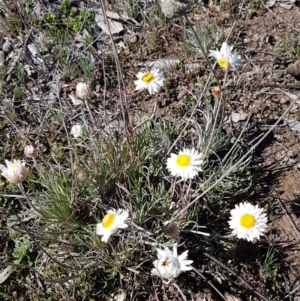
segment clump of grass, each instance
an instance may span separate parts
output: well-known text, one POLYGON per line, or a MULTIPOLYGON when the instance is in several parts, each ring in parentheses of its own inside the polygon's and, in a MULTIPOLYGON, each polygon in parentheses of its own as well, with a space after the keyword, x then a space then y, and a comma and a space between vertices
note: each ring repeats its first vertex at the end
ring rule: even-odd
POLYGON ((300 58, 300 45, 299 41, 296 37, 296 35, 292 32, 290 33, 286 33, 283 35, 281 40, 279 44, 276 48, 276 53, 278 53, 280 58, 283 55, 288 55, 289 57, 296 58, 300 58))
POLYGON ((195 52, 199 55, 204 59, 205 58, 202 51, 199 50, 199 39, 201 42, 201 44, 206 54, 208 53, 209 49, 211 49, 214 44, 218 42, 219 39, 216 26, 214 23, 209 23, 205 25, 203 22, 196 23, 195 29, 196 37, 193 31, 188 31, 188 48, 192 48, 191 49, 195 54, 195 52))
POLYGON ((41 18, 35 19, 34 23, 36 27, 45 29, 53 37, 57 37, 64 34, 65 30, 68 29, 76 32, 80 32, 84 27, 89 28, 93 25, 91 16, 92 17, 90 12, 86 10, 82 10, 76 7, 69 0, 65 0, 61 2, 60 9, 56 12, 44 13, 41 18))
MULTIPOLYGON (((119 274, 127 274, 136 269, 146 272, 152 267, 148 259, 142 266, 140 260, 144 252, 153 252, 153 247, 167 243, 169 239, 163 232, 160 225, 178 215, 179 210, 183 212, 180 219, 184 219, 181 229, 189 229, 189 224, 193 223, 193 228, 201 227, 202 214, 199 209, 204 207, 200 198, 188 211, 184 208, 191 203, 197 194, 209 187, 211 183, 221 175, 241 157, 242 153, 238 152, 238 147, 231 150, 235 154, 222 162, 218 154, 230 147, 230 139, 222 132, 222 127, 214 121, 220 117, 214 115, 217 110, 205 102, 199 111, 203 117, 201 123, 194 117, 175 126, 169 122, 155 122, 145 119, 136 129, 134 133, 125 136, 110 132, 101 137, 89 135, 80 141, 70 141, 70 146, 64 149, 68 159, 58 153, 58 158, 54 153, 50 162, 38 164, 35 168, 34 177, 38 178, 31 184, 27 196, 37 210, 35 225, 30 237, 56 264, 61 269, 76 267, 77 271, 85 270, 88 265, 92 272, 100 269, 107 279, 116 280, 119 274), (205 155, 202 175, 198 178, 201 188, 191 189, 190 185, 183 183, 179 185, 168 177, 165 165, 167 156, 173 140, 180 138, 176 145, 178 150, 191 144, 190 131, 195 133, 192 144, 198 149, 202 148, 205 155), (130 227, 121 233, 112 238, 109 244, 103 243, 95 231, 95 226, 109 208, 126 208, 130 213, 130 227), (211 160, 211 155, 217 159, 211 160)), ((238 166, 214 191, 204 197, 213 207, 216 201, 223 205, 224 195, 231 192, 239 194, 237 189, 245 179, 243 173, 246 168, 246 164, 238 166)), ((139 281, 141 285, 144 280, 142 276, 139 281)))

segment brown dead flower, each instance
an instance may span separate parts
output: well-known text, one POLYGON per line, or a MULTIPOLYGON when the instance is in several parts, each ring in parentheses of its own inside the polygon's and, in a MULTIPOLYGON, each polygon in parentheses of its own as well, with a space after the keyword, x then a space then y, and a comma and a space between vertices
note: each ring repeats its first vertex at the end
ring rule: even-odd
POLYGON ((212 87, 211 91, 212 95, 216 98, 220 98, 221 94, 221 88, 218 86, 214 86, 216 87, 212 87))

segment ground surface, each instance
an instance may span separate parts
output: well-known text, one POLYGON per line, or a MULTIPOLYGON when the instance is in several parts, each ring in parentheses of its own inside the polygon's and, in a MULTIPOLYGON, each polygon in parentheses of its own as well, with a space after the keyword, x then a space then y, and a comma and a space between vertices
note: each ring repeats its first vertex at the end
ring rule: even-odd
MULTIPOLYGON (((297 134, 291 131, 287 125, 283 125, 275 130, 273 138, 269 145, 262 151, 261 156, 268 169, 266 176, 274 179, 270 187, 266 187, 268 197, 267 198, 276 209, 272 221, 270 240, 273 241, 274 236, 278 238, 282 247, 281 259, 285 261, 285 265, 290 267, 287 278, 282 279, 281 287, 288 287, 292 290, 299 290, 299 254, 299 215, 295 214, 292 209, 297 207, 297 200, 299 192, 299 171, 298 167, 299 155, 299 138, 297 134), (276 175, 275 178, 271 174, 276 175), (294 206, 291 205, 295 202, 294 206)), ((247 20, 244 24, 246 28, 244 41, 246 45, 249 40, 248 49, 255 54, 251 57, 255 63, 266 68, 267 65, 277 70, 273 74, 260 78, 260 83, 265 84, 263 91, 266 95, 265 99, 260 99, 256 104, 266 105, 268 107, 280 106, 280 103, 286 103, 282 94, 275 95, 271 91, 282 85, 288 85, 290 81, 289 75, 280 71, 285 67, 281 65, 274 68, 274 63, 278 57, 281 63, 285 64, 289 61, 291 53, 287 52, 276 53, 276 49, 280 48, 283 41, 284 37, 289 36, 293 30, 299 31, 297 19, 299 16, 299 9, 296 8, 289 10, 280 7, 276 7, 251 20, 247 20), (276 84, 271 88, 267 88, 268 84, 276 84)), ((297 112, 298 106, 292 109, 291 114, 287 116, 287 119, 294 119, 297 112)), ((292 92, 296 94, 299 92, 292 92)))
MULTIPOLYGON (((152 2, 141 4, 137 7, 132 4, 132 14, 125 10, 126 18, 116 18, 125 28, 113 36, 124 76, 121 86, 115 57, 109 35, 102 35, 103 31, 95 26, 94 15, 101 7, 100 3, 87 3, 92 18, 85 23, 78 24, 87 28, 87 34, 73 28, 78 25, 68 14, 67 35, 61 39, 49 36, 49 27, 34 23, 35 19, 43 19, 44 13, 57 12, 61 7, 61 1, 22 2, 4 1, 0 3, 2 22, 2 53, 5 59, 1 71, 2 92, 1 101, 1 159, 21 157, 24 146, 30 142, 38 148, 41 162, 46 162, 54 152, 62 158, 67 155, 62 149, 69 140, 66 134, 74 123, 84 120, 93 134, 106 136, 112 128, 117 132, 128 122, 134 127, 140 122, 143 116, 154 116, 153 120, 177 123, 186 118, 197 102, 196 91, 205 91, 204 96, 214 101, 209 89, 203 90, 210 71, 198 48, 186 46, 194 43, 188 38, 194 34, 182 18, 167 21, 162 15, 158 3, 152 2), (163 90, 154 97, 145 92, 136 93, 133 82, 138 71, 155 63, 166 75, 163 90), (76 82, 90 79, 93 92, 88 109, 73 105, 69 95, 75 95, 76 82), (122 116, 125 106, 129 117, 122 116)), ((249 149, 260 135, 267 132, 289 106, 293 99, 283 92, 298 95, 300 88, 299 81, 286 71, 287 66, 300 58, 300 10, 298 1, 273 1, 274 5, 267 5, 266 1, 194 1, 193 10, 187 14, 191 24, 215 24, 209 29, 218 35, 221 41, 228 37, 231 44, 237 48, 245 63, 236 71, 228 74, 224 97, 225 128, 237 137, 245 129, 241 139, 245 148, 249 149)), ((300 102, 295 104, 265 140, 254 150, 250 168, 254 178, 248 199, 268 208, 270 221, 267 235, 260 246, 238 245, 230 248, 242 262, 235 265, 237 272, 256 289, 272 300, 300 300, 300 166, 299 159, 300 147, 299 132, 289 125, 292 120, 299 121, 300 102), (257 254, 261 254, 266 265, 257 267, 257 254), (273 253, 270 263, 266 259, 270 248, 273 253)), ((195 245, 203 243, 210 252, 227 264, 232 263, 231 258, 218 251, 213 242, 189 236, 182 232, 182 238, 188 240, 187 245, 195 249, 190 252, 199 269, 205 265, 209 268, 204 281, 193 276, 186 281, 193 283, 192 288, 182 281, 188 300, 207 301, 220 299, 214 287, 220 290, 227 300, 258 300, 234 278, 223 272, 213 264, 199 257, 195 245)), ((26 276, 19 278, 13 275, 0 285, 0 291, 6 300, 62 300, 63 296, 57 285, 50 285, 39 282, 39 278, 26 285, 26 276), (36 291, 36 295, 27 291, 36 291)), ((137 289, 139 283, 135 278, 126 278, 127 269, 114 283, 126 290, 127 281, 132 291, 136 288, 146 300, 184 300, 174 287, 155 286, 148 280, 143 283, 149 287, 137 289)), ((14 211, 7 205, 8 199, 4 192, 1 199, 4 208, 1 213, 3 229, 1 233, 1 262, 10 261, 15 240, 7 229, 7 217, 14 211)), ((105 300, 100 287, 92 287, 86 300, 105 300)), ((105 4, 109 11, 120 12, 121 6, 113 1, 105 4)), ((48 267, 48 278, 68 277, 68 274, 54 272, 48 267)), ((64 300, 83 300, 83 295, 74 293, 64 300)), ((100 272, 84 279, 88 284, 94 276, 105 278, 100 272)), ((217 78, 222 81, 224 72, 216 67, 217 78)), ((150 261, 148 252, 141 252, 144 262, 150 261)), ((213 47, 212 39, 208 38, 206 51, 213 47)), ((81 4, 74 1, 74 11, 80 11, 81 4)), ((216 86, 216 80, 212 79, 209 88, 216 86)), ((126 300, 135 300, 131 294, 126 300)), ((197 121, 203 120, 200 113, 197 121)), ((45 266, 49 262, 43 257, 45 266)), ((6 187, 3 180, 0 187, 6 187)), ((57 32, 58 26, 51 29, 57 32)), ((17 191, 8 191, 12 195, 17 191)))

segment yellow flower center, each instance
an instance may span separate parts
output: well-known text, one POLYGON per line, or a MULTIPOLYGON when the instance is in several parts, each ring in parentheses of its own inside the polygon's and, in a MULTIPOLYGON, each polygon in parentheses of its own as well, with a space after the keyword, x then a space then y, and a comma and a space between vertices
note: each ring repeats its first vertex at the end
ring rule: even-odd
POLYGON ((152 76, 154 75, 150 72, 147 73, 142 76, 142 81, 148 83, 152 80, 154 76, 152 76))
POLYGON ((180 156, 179 154, 176 160, 176 164, 180 167, 187 167, 189 164, 191 159, 189 158, 191 157, 185 154, 181 154, 180 156))
POLYGON ((113 223, 115 218, 115 214, 111 213, 109 213, 105 215, 102 221, 102 226, 106 229, 111 227, 113 223))
POLYGON ((219 65, 223 68, 227 68, 228 66, 228 62, 226 58, 225 57, 221 57, 217 60, 219 65))
POLYGON ((162 265, 166 267, 168 267, 169 266, 171 262, 168 260, 164 260, 166 261, 163 261, 162 265))
POLYGON ((240 225, 245 228, 249 229, 253 227, 254 226, 256 221, 254 216, 251 214, 245 213, 247 214, 243 214, 240 218, 240 225))

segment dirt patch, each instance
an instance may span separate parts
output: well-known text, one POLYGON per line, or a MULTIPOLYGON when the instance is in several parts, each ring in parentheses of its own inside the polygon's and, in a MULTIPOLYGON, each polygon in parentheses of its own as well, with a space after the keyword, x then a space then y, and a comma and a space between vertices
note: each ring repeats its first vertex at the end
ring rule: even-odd
MULTIPOLYGON (((288 270, 286 277, 283 277, 280 290, 287 292, 299 291, 300 257, 299 247, 300 229, 299 219, 297 215, 297 201, 300 189, 300 174, 298 166, 300 146, 298 136, 291 132, 288 127, 281 126, 275 131, 273 143, 265 149, 262 155, 265 167, 271 171, 281 173, 271 189, 271 207, 275 207, 271 233, 268 239, 274 240, 274 244, 278 247, 278 253, 283 266, 288 270)), ((264 115, 268 110, 271 117, 276 119, 276 111, 275 107, 283 109, 289 101, 280 92, 279 87, 293 84, 294 80, 291 76, 286 74, 285 69, 288 64, 295 60, 294 50, 298 44, 293 42, 295 38, 295 27, 298 27, 299 12, 297 9, 287 10, 276 6, 272 11, 265 10, 262 14, 245 21, 244 25, 245 31, 244 43, 248 46, 248 51, 253 64, 266 71, 267 76, 260 75, 260 81, 257 76, 255 82, 264 87, 258 90, 266 96, 261 104, 262 98, 254 102, 262 106, 256 112, 264 115), (295 47, 287 47, 292 43, 295 47)), ((291 110, 289 117, 297 120, 298 105, 291 110)), ((290 93, 298 94, 297 90, 290 93)), ((299 296, 300 292, 295 294, 299 296)))
MULTIPOLYGON (((275 132, 270 144, 261 153, 260 158, 263 158, 263 162, 259 163, 258 170, 260 166, 266 172, 263 181, 268 183, 268 189, 265 194, 264 199, 268 201, 273 213, 271 218, 270 233, 267 238, 270 244, 274 246, 278 255, 277 259, 286 272, 285 276, 279 275, 279 280, 278 285, 283 292, 288 293, 293 291, 297 292, 299 284, 300 264, 300 245, 299 241, 300 237, 300 225, 298 203, 300 188, 300 172, 298 167, 300 146, 299 141, 299 136, 294 134, 287 126, 280 126, 275 132)), ((295 295, 300 297, 300 292, 295 295)))
MULTIPOLYGON (((299 217, 296 216, 298 203, 297 201, 299 194, 300 173, 297 167, 292 170, 290 170, 282 174, 279 180, 277 188, 280 192, 277 199, 279 207, 277 211, 275 218, 272 223, 272 229, 276 231, 277 239, 280 243, 283 250, 284 261, 289 268, 288 270, 289 290, 292 291, 299 285, 300 263, 300 224, 299 217)), ((300 296, 300 292, 298 292, 296 296, 300 296)))

